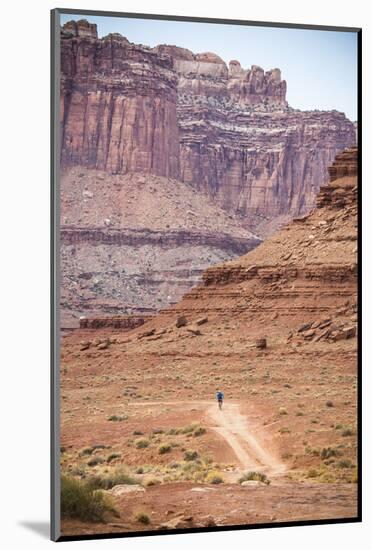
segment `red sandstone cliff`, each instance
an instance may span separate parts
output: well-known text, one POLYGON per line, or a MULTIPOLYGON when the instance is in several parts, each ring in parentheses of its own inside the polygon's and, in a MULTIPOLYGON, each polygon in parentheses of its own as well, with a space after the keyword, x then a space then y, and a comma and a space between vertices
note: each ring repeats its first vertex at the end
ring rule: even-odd
POLYGON ((286 101, 286 82, 281 80, 280 69, 265 71, 256 65, 245 71, 235 59, 227 65, 214 53, 194 54, 186 49, 164 45, 153 48, 133 44, 117 33, 98 39, 95 25, 82 21, 66 23, 61 34, 61 102, 62 168, 78 165, 114 173, 142 172, 177 178, 205 192, 226 210, 243 215, 247 223, 256 227, 267 219, 302 214, 313 206, 320 185, 326 181, 326 171, 337 153, 356 142, 354 125, 341 113, 335 111, 323 112, 315 111, 303 112, 290 108, 286 101))
POLYGON ((256 65, 245 71, 235 59, 227 66, 221 58, 210 52, 198 54, 176 46, 160 45, 154 48, 133 44, 117 33, 98 39, 96 25, 83 21, 71 21, 61 29, 61 263, 62 281, 61 304, 63 326, 77 326, 79 315, 111 315, 154 312, 176 302, 197 283, 206 268, 247 252, 259 244, 261 236, 270 235, 284 222, 309 210, 314 204, 319 187, 327 178, 327 168, 337 152, 355 141, 354 125, 338 112, 302 112, 291 109, 286 103, 286 85, 278 68, 266 72, 256 65))

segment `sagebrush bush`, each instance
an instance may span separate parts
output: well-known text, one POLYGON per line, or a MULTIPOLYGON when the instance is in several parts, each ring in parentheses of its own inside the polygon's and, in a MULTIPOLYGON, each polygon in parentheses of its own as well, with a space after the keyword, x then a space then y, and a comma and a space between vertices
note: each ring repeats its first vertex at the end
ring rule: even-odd
POLYGON ((323 460, 334 456, 338 456, 338 452, 337 450, 330 447, 326 448, 323 448, 320 455, 323 460))
POLYGON ((156 485, 161 483, 161 481, 159 478, 153 477, 149 477, 144 481, 144 485, 148 487, 156 485))
POLYGON ((213 470, 207 474, 205 481, 208 483, 215 484, 217 484, 224 483, 224 479, 220 472, 213 470))
POLYGON ((171 449, 171 445, 167 444, 163 444, 159 446, 158 450, 159 454, 165 454, 170 452, 172 448, 171 449))
POLYGON ((117 453, 112 453, 107 457, 106 461, 109 463, 114 460, 121 457, 121 454, 117 453))
POLYGON ((341 468, 353 468, 354 466, 353 462, 351 460, 347 459, 344 459, 338 462, 338 467, 341 468))
POLYGON ((101 457, 97 456, 92 458, 87 462, 87 465, 92 467, 98 465, 98 464, 102 464, 104 461, 105 460, 101 457))
POLYGON ((117 415, 110 415, 112 416, 108 417, 108 421, 120 422, 125 420, 129 417, 125 415, 121 416, 117 415))
POLYGON ((194 430, 193 435, 195 437, 197 437, 205 434, 206 433, 206 429, 200 426, 199 426, 194 430))
POLYGON ((189 450, 191 451, 186 451, 184 454, 184 460, 187 461, 191 461, 195 460, 199 458, 199 453, 198 455, 197 451, 193 451, 189 450))
POLYGON ((148 447, 150 444, 149 440, 144 438, 142 438, 135 441, 135 447, 139 449, 143 449, 148 447))
POLYGON ((83 449, 82 449, 80 453, 79 452, 79 456, 88 456, 92 454, 94 450, 94 448, 92 447, 87 447, 83 449))
POLYGON ((105 520, 106 515, 112 514, 118 516, 118 514, 111 500, 100 491, 95 490, 86 482, 65 476, 61 476, 61 513, 62 517, 67 517, 77 519, 84 521, 100 522, 105 520))
POLYGON ((138 521, 143 524, 148 524, 150 523, 150 519, 148 515, 147 514, 143 512, 138 512, 135 517, 137 521, 138 521))

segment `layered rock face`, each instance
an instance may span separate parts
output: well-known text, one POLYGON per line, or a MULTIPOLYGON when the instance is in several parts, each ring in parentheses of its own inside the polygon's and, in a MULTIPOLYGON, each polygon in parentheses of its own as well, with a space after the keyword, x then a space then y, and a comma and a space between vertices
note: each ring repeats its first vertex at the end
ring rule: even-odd
POLYGON ((341 112, 302 112, 290 108, 286 101, 286 82, 282 80, 279 68, 264 72, 259 66, 253 66, 245 71, 235 59, 227 65, 214 53, 195 54, 188 50, 174 46, 161 45, 153 48, 132 44, 116 33, 98 40, 95 26, 82 21, 67 23, 62 30, 61 100, 62 168, 79 165, 121 174, 140 171, 163 176, 170 176, 190 183, 207 194, 225 209, 233 213, 239 212, 255 228, 268 219, 303 214, 313 206, 320 185, 325 182, 327 167, 341 150, 354 144, 356 139, 354 126, 341 112))
POLYGON ((61 120, 62 148, 61 163, 63 168, 76 165, 105 170, 111 173, 146 172, 159 175, 177 177, 179 168, 179 146, 178 127, 176 118, 177 78, 170 58, 156 54, 149 49, 132 44, 119 35, 110 35, 100 40, 96 36, 96 25, 90 25, 90 35, 85 22, 77 22, 74 36, 68 23, 61 35, 61 120))
MULTIPOLYGON (((271 338, 292 338, 294 329, 309 321, 308 329, 318 321, 318 326, 326 319, 326 327, 333 323, 333 329, 341 331, 345 327, 354 329, 356 321, 357 267, 357 178, 354 172, 357 165, 357 148, 352 148, 338 155, 329 171, 333 180, 330 184, 322 186, 317 201, 317 208, 308 215, 296 219, 246 255, 206 270, 202 277, 202 284, 187 294, 179 304, 163 312, 156 318, 158 322, 181 315, 188 316, 189 322, 201 314, 208 316, 209 321, 213 319, 233 318, 236 324, 264 322, 259 330, 251 326, 251 334, 271 338)), ((320 331, 313 330, 308 336, 308 342, 318 336, 320 331)))
POLYGON ((70 169, 61 176, 61 300, 62 328, 78 327, 80 316, 96 317, 151 313, 178 301, 182 295, 198 282, 204 269, 210 265, 244 253, 259 244, 260 239, 242 226, 240 218, 234 219, 223 210, 210 202, 208 198, 188 185, 177 180, 145 174, 110 175, 106 172, 78 167, 70 169))
POLYGON ((146 322, 152 319, 152 316, 148 315, 126 315, 128 316, 106 317, 84 318, 80 318, 79 327, 82 329, 93 329, 110 328, 124 330, 124 331, 133 329, 143 325, 146 322))
POLYGON ((307 211, 313 206, 320 184, 327 179, 326 168, 337 152, 355 141, 354 126, 339 112, 302 112, 291 109, 286 103, 286 84, 277 68, 266 72, 256 65, 245 71, 235 59, 227 65, 217 55, 208 52, 199 54, 174 46, 161 45, 154 48, 133 44, 117 33, 98 39, 96 25, 83 21, 71 21, 61 29, 61 217, 62 327, 77 326, 80 315, 94 316, 151 313, 176 302, 197 283, 206 268, 247 252, 284 222, 307 211))

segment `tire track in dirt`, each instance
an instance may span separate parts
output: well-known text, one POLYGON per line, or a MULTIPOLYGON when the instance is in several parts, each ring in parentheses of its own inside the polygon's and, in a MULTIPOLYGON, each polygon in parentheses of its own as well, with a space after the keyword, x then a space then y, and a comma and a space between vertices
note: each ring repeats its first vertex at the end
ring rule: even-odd
POLYGON ((210 406, 207 411, 208 417, 212 420, 214 424, 211 428, 217 433, 222 436, 234 452, 240 462, 243 469, 260 471, 272 475, 277 475, 281 474, 286 470, 285 465, 278 460, 275 456, 266 449, 264 449, 249 428, 246 417, 240 413, 239 405, 234 403, 224 404, 222 411, 218 409, 214 406, 210 406))

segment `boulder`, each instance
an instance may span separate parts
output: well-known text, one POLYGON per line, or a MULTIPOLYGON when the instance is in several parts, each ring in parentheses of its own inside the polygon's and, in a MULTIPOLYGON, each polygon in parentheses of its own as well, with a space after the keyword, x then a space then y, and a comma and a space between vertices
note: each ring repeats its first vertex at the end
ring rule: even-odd
POLYGON ((186 317, 182 316, 178 317, 175 324, 177 328, 180 328, 186 326, 188 321, 187 321, 186 317))
POLYGON ((266 338, 260 338, 256 340, 255 344, 256 348, 261 349, 266 349, 267 347, 267 342, 266 338))
POLYGON ((195 321, 195 325, 199 326, 204 324, 208 322, 208 318, 206 317, 202 317, 200 318, 195 321))
POLYGON ((313 323, 314 322, 308 322, 310 323, 306 323, 300 326, 298 330, 298 333, 303 332, 311 328, 313 323))
POLYGON ((155 333, 155 329, 152 329, 138 335, 138 337, 139 339, 149 337, 154 335, 155 333))
POLYGON ((80 344, 80 350, 82 351, 86 350, 90 348, 91 342, 89 341, 81 341, 80 344))
POLYGON ((107 349, 109 346, 109 342, 108 340, 103 342, 102 342, 97 345, 97 349, 102 350, 107 349))
POLYGON ((343 328, 342 333, 343 331, 344 336, 346 339, 355 337, 356 335, 356 326, 350 326, 352 327, 347 327, 343 328))
POLYGON ((139 493, 144 492, 147 490, 145 488, 138 484, 129 485, 121 484, 120 485, 116 485, 108 491, 111 495, 115 496, 119 496, 130 493, 139 493))
POLYGON ((186 330, 196 336, 201 335, 201 331, 196 327, 192 326, 188 326, 186 330))

